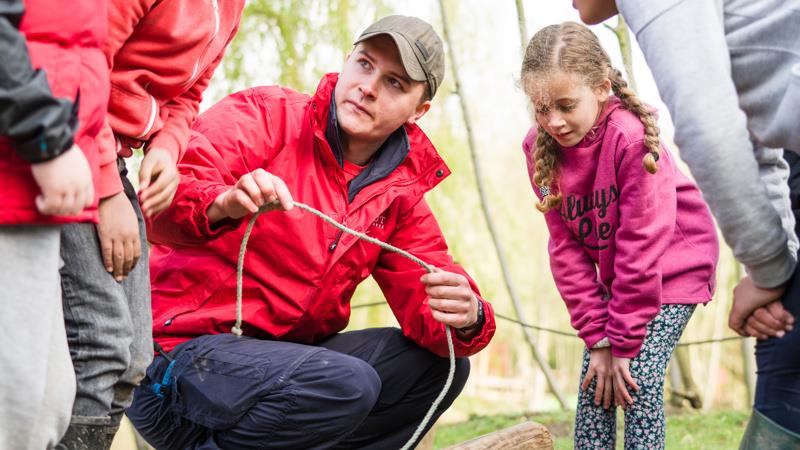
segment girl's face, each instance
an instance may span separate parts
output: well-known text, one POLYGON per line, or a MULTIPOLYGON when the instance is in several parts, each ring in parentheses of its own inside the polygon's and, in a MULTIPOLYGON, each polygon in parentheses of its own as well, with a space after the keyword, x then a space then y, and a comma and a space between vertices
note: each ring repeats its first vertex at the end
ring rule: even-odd
POLYGON ((573 0, 573 7, 578 10, 581 19, 585 24, 593 25, 602 22, 618 13, 615 2, 614 0, 573 0))
POLYGON ((563 147, 570 147, 579 143, 595 124, 605 103, 609 98, 610 81, 606 78, 601 85, 595 88, 588 86, 583 79, 575 75, 559 71, 535 80, 533 86, 531 100, 535 109, 536 122, 563 147))

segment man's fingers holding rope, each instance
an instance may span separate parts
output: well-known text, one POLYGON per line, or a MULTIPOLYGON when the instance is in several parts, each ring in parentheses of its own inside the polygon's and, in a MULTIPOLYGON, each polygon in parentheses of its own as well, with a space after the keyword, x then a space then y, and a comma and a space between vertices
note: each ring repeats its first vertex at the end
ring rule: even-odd
POLYGON ((426 292, 429 297, 429 305, 434 319, 457 329, 468 327, 477 322, 478 301, 467 279, 461 274, 443 271, 436 268, 433 273, 429 273, 422 276, 420 281, 425 285, 426 292))

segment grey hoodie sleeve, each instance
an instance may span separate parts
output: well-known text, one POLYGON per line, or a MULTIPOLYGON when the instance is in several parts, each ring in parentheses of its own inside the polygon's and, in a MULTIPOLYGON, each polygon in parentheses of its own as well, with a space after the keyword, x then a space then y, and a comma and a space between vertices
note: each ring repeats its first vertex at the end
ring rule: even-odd
POLYGON ((72 102, 53 97, 45 73, 41 70, 34 70, 31 63, 24 36, 19 32, 18 28, 24 12, 23 0, 0 0, 0 85, 0 136, 9 137, 12 146, 21 157, 32 163, 48 160, 59 156, 73 145, 73 135, 77 122, 77 112, 72 102))
POLYGON ((682 157, 688 165, 737 260, 744 264, 755 284, 766 288, 778 286, 788 280, 796 264, 797 239, 791 226, 791 212, 786 184, 789 167, 779 158, 780 150, 764 149, 756 152, 748 131, 747 118, 738 103, 738 96, 730 72, 731 63, 726 42, 720 2, 687 0, 617 0, 618 8, 634 32, 654 77, 662 98, 670 110, 676 129, 675 139, 682 157))

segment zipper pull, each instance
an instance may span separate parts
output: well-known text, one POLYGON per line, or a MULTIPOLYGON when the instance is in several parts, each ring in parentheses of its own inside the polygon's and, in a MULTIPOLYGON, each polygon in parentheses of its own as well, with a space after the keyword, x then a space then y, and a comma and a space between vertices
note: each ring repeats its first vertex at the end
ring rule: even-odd
POLYGON ((339 230, 334 240, 330 246, 329 245, 328 249, 330 253, 334 252, 343 233, 343 231, 339 230))

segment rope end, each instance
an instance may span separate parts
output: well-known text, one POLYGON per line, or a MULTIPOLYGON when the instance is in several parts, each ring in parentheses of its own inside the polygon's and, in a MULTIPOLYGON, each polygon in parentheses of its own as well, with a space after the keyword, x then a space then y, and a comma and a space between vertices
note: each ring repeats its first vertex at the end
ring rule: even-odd
POLYGON ((239 326, 235 326, 231 328, 231 333, 237 336, 242 336, 242 330, 239 326))

